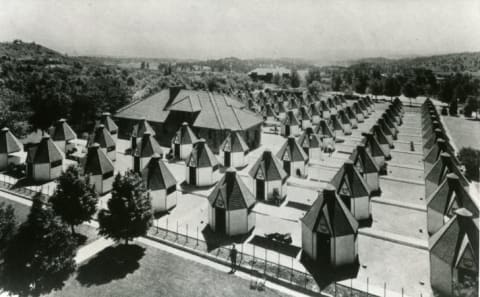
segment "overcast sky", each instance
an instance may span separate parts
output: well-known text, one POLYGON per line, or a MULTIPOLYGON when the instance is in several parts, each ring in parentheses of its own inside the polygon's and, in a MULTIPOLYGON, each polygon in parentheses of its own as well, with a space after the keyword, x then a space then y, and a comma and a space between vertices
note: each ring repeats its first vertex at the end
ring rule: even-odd
POLYGON ((453 52, 480 51, 480 0, 297 0, 293 1, 253 0, 228 1, 222 0, 157 0, 153 1, 115 0, 57 0, 48 1, 34 0, 0 0, 0 41, 10 41, 16 38, 26 41, 34 41, 62 52, 80 55, 100 55, 172 58, 215 58, 233 56, 242 58, 263 57, 295 57, 319 60, 326 60, 380 56, 424 55, 453 52))

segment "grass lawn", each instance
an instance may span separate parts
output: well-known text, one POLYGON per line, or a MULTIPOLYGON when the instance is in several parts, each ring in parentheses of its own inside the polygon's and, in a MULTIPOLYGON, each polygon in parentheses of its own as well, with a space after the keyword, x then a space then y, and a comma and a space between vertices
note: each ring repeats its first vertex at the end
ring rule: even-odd
POLYGON ((17 220, 17 222, 21 223, 21 222, 25 221, 30 211, 30 207, 26 205, 18 203, 14 201, 8 199, 1 196, 1 191, 0 194, 0 203, 4 202, 5 204, 10 205, 14 208, 15 214, 15 216, 17 220))
POLYGON ((108 248, 78 268, 78 272, 69 279, 62 290, 53 292, 46 296, 95 296, 99 297, 108 296, 193 296, 286 296, 267 288, 261 292, 251 289, 249 281, 233 276, 154 248, 137 245, 132 245, 126 249, 121 246, 108 248))
POLYGON ((471 147, 476 149, 480 149, 480 121, 475 121, 470 119, 466 119, 462 117, 443 116, 443 119, 451 134, 452 140, 456 145, 459 150, 464 147, 471 147))

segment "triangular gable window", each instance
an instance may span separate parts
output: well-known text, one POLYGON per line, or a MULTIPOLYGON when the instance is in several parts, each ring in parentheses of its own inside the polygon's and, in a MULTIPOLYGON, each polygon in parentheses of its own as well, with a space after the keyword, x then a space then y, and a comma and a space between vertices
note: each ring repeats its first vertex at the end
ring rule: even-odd
POLYGON ((220 189, 217 195, 217 197, 215 201, 215 207, 220 208, 225 208, 225 201, 222 194, 221 195, 221 191, 220 189))
POLYGON ((364 171, 363 166, 363 165, 360 158, 357 158, 357 159, 354 165, 355 165, 355 166, 360 174, 363 176, 364 171))
POLYGON ((224 151, 226 152, 230 152, 231 150, 231 144, 230 140, 227 140, 225 144, 224 151))
POLYGON ((283 159, 281 160, 286 161, 291 161, 290 154, 288 150, 285 150, 285 152, 283 156, 283 159))
POLYGON ((348 184, 347 180, 344 178, 340 187, 340 189, 339 194, 343 196, 352 196, 351 194, 351 190, 349 185, 348 184))
POLYGON ((449 203, 448 207, 447 205, 446 215, 450 218, 454 216, 455 212, 459 207, 457 200, 456 194, 454 191, 451 195, 449 203))
POLYGON ((255 178, 260 180, 264 180, 265 178, 263 172, 263 171, 260 167, 259 170, 258 170, 255 178))
MULTIPOLYGON (((470 242, 468 242, 463 253, 460 257, 461 257, 459 262, 457 268, 468 269, 468 270, 477 271, 475 261, 473 255, 473 250, 470 242)), ((468 241, 468 239, 467 238, 463 239, 468 241)))
POLYGON ((196 159, 194 154, 192 154, 190 158, 189 165, 189 167, 196 167, 196 159))

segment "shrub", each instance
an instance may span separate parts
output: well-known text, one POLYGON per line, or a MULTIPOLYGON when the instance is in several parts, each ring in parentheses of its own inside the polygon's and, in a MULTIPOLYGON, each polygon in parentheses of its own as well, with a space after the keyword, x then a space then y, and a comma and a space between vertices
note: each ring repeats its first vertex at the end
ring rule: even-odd
POLYGON ((465 174, 468 179, 475 181, 480 181, 480 151, 469 147, 467 148, 462 148, 459 153, 459 159, 461 163, 465 166, 466 170, 466 174, 465 174))

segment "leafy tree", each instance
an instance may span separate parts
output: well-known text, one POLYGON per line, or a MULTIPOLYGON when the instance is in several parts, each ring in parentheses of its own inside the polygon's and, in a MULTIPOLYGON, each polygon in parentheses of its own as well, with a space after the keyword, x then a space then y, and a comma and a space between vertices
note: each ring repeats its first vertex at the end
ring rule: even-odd
POLYGON ((89 185, 88 178, 81 178, 77 167, 72 165, 68 167, 66 171, 57 179, 57 186, 54 195, 50 198, 50 202, 54 211, 59 215, 64 222, 70 225, 72 233, 75 234, 75 226, 90 220, 97 210, 98 196, 94 189, 94 187, 89 185))
POLYGON ((313 95, 317 95, 322 91, 322 87, 321 83, 317 81, 312 81, 308 86, 308 92, 313 95))
POLYGON ((1 283, 3 285, 3 289, 22 296, 39 295, 61 287, 63 283, 75 269, 75 262, 74 258, 76 249, 76 245, 74 240, 66 225, 57 217, 52 209, 41 201, 39 197, 35 197, 30 212, 26 221, 20 225, 18 232, 12 239, 5 252, 1 283))
POLYGON ((300 86, 301 82, 300 76, 296 70, 292 70, 290 76, 290 82, 292 87, 294 88, 298 88, 300 86))
POLYGON ((355 76, 354 84, 354 88, 355 92, 362 94, 365 94, 367 86, 368 86, 368 79, 367 75, 363 74, 364 73, 359 73, 359 74, 355 76))
POLYGON ((0 204, 0 262, 2 258, 3 260, 3 256, 5 249, 13 236, 15 232, 16 226, 16 221, 14 209, 11 205, 7 205, 2 201, 0 204))
POLYGON ((464 164, 465 168, 466 168, 466 172, 465 176, 469 179, 475 181, 480 181, 480 175, 479 171, 480 165, 480 151, 470 147, 466 147, 468 148, 462 148, 459 152, 459 159, 462 164, 464 164))
POLYGON ((99 233, 117 241, 124 240, 126 245, 129 241, 136 237, 145 235, 152 224, 152 214, 151 203, 144 184, 139 176, 132 172, 128 172, 123 176, 118 174, 115 178, 112 188, 112 196, 108 203, 108 209, 101 210, 98 216, 100 226, 99 233))
POLYGON ((331 82, 332 90, 335 91, 340 91, 341 89, 342 84, 342 80, 341 76, 337 74, 333 74, 332 77, 331 82))
POLYGON ((410 106, 412 103, 412 99, 415 99, 418 95, 416 86, 414 82, 410 81, 408 81, 403 87, 402 92, 404 95, 405 96, 410 99, 410 106))
POLYGON ((399 82, 397 78, 392 76, 390 76, 385 79, 383 89, 385 90, 383 91, 386 96, 389 96, 393 101, 393 97, 400 96, 401 92, 401 87, 399 82))
POLYGON ((316 68, 310 68, 307 73, 305 78, 307 83, 307 85, 313 82, 314 81, 321 81, 321 72, 319 68, 315 67, 316 68))
POLYGON ((377 96, 382 94, 383 92, 383 88, 382 81, 379 79, 371 79, 369 83, 369 89, 372 94, 377 98, 377 96))
POLYGON ((472 112, 476 112, 475 118, 478 118, 479 100, 479 99, 472 96, 467 99, 467 102, 464 108, 464 115, 467 117, 471 117, 472 113, 472 112))
POLYGON ((452 116, 456 116, 458 113, 458 105, 457 101, 459 100, 456 99, 454 99, 450 102, 449 107, 449 114, 452 116))
POLYGON ((273 75, 272 82, 273 83, 279 85, 281 80, 281 77, 279 73, 277 72, 273 75))

